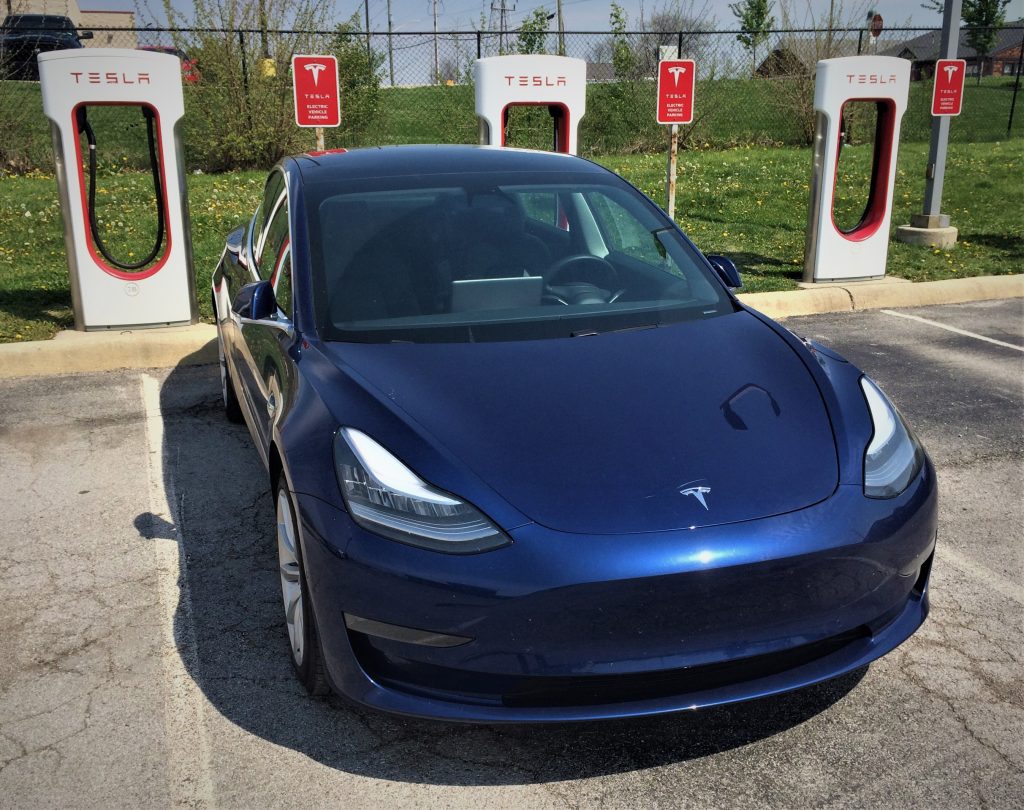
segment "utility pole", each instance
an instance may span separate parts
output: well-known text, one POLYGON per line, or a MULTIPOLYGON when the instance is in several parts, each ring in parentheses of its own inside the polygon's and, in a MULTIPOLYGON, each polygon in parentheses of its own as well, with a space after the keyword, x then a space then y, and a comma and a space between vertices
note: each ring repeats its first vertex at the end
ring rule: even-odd
POLYGON ((364 14, 366 38, 366 45, 368 60, 368 65, 372 65, 371 39, 370 36, 370 21, 369 8, 368 4, 369 0, 364 0, 364 14))
POLYGON ((265 0, 260 0, 258 7, 258 19, 260 30, 260 40, 261 58, 265 59, 269 58, 269 51, 267 35, 267 17, 265 0))
POLYGON ((565 56, 564 26, 563 7, 562 0, 557 0, 557 18, 558 40, 558 55, 565 56))
POLYGON ((388 51, 390 84, 393 88, 395 82, 393 51, 393 28, 391 0, 387 0, 388 51))
POLYGON ((437 13, 437 4, 438 0, 432 0, 433 24, 433 54, 434 58, 433 73, 433 83, 440 83, 439 63, 438 40, 437 13))
POLYGON ((832 48, 834 24, 834 4, 835 0, 830 0, 826 44, 825 58, 832 58, 832 48))
POLYGON ((499 13, 499 49, 504 54, 506 43, 507 15, 516 9, 515 4, 509 5, 506 4, 506 0, 498 0, 497 4, 492 1, 491 8, 492 13, 497 10, 499 13))
MULTIPOLYGON (((925 177, 925 189, 923 213, 912 215, 910 225, 897 227, 897 239, 912 244, 940 247, 951 247, 957 241, 957 229, 950 226, 949 215, 941 213, 942 197, 950 122, 950 115, 932 116, 932 124, 929 154, 925 177)), ((961 15, 962 0, 946 0, 944 12, 939 59, 956 59, 957 55, 961 15)))

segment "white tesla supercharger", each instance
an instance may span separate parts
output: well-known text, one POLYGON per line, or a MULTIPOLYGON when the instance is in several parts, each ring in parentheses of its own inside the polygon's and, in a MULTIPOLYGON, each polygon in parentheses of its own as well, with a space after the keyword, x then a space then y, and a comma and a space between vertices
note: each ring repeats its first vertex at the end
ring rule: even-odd
POLYGON ((814 99, 816 123, 804 270, 804 281, 811 282, 846 280, 882 277, 885 273, 901 120, 907 106, 910 76, 910 61, 895 57, 855 56, 818 61, 814 99), (860 219, 851 228, 843 228, 835 220, 835 194, 840 157, 845 131, 844 116, 853 104, 866 104, 874 120, 875 134, 867 201, 860 219))
MULTIPOLYGON (((43 109, 51 124, 76 326, 80 330, 174 325, 195 322, 196 314, 186 185, 178 124, 185 115, 179 58, 163 53, 128 49, 87 49, 47 52, 38 56, 43 109), (144 236, 137 250, 113 249, 107 244, 113 234, 101 225, 122 201, 98 186, 96 162, 105 159, 103 138, 89 117, 99 118, 109 106, 134 107, 144 128, 153 190, 148 209, 157 211, 152 234, 144 236)), ((141 212, 122 209, 118 215, 122 222, 141 212)))
POLYGON ((531 55, 490 56, 474 62, 475 108, 480 124, 480 144, 505 146, 509 108, 516 106, 540 106, 549 108, 553 123, 553 151, 576 155, 578 148, 578 127, 586 108, 586 64, 585 60, 553 55, 531 55))

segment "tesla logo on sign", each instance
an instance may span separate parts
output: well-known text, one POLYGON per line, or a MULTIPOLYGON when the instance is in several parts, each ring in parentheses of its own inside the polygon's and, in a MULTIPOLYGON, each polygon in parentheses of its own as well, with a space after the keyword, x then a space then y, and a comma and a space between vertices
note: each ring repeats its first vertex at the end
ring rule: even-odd
POLYGON ((319 73, 326 69, 326 65, 320 62, 315 63, 304 64, 304 69, 310 72, 313 80, 314 86, 318 86, 319 73))
POLYGON ((932 102, 932 116, 955 116, 960 114, 962 106, 962 101, 966 69, 966 60, 938 60, 936 66, 932 102))
POLYGON ((301 127, 335 127, 340 125, 340 103, 337 64, 335 56, 296 55, 292 57, 292 73, 296 124, 301 127))
POLYGON ((678 87, 680 76, 685 74, 688 69, 684 66, 668 67, 668 73, 672 75, 675 87, 678 87))
POLYGON ((659 63, 657 95, 657 123, 662 124, 691 124, 693 119, 695 79, 695 62, 691 60, 664 60, 659 63))

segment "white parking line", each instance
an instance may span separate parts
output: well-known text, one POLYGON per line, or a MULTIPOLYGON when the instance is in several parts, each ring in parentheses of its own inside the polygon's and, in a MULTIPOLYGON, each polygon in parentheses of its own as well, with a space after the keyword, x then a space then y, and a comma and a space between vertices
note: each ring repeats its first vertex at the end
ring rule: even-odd
POLYGON ((1024 347, 998 340, 982 335, 964 330, 945 324, 917 316, 886 309, 881 309, 882 313, 911 320, 939 328, 964 336, 976 339, 1000 346, 1024 352, 1024 347))
POLYGON ((940 539, 936 552, 940 559, 950 563, 955 567, 981 581, 995 591, 1012 600, 1024 605, 1024 587, 1006 577, 1002 576, 983 565, 976 563, 948 546, 942 543, 940 539))
POLYGON ((152 538, 158 570, 158 593, 163 619, 164 644, 162 654, 165 678, 165 727, 167 736, 168 775, 175 806, 209 807, 214 805, 205 714, 206 699, 196 683, 199 673, 190 591, 184 570, 181 527, 172 480, 166 475, 168 460, 164 442, 163 415, 160 406, 160 381, 147 374, 141 374, 141 388, 148 456, 148 488, 150 513, 171 527, 171 538, 152 538))

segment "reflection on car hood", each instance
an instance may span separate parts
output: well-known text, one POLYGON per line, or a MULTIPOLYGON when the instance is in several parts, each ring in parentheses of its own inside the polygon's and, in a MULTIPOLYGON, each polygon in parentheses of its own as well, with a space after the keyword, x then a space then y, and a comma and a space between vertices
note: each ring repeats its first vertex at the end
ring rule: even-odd
MULTIPOLYGON (((838 484, 838 465, 831 426, 817 386, 799 357, 776 333, 749 313, 740 313, 635 332, 551 340, 462 344, 332 344, 329 351, 405 412, 415 429, 427 432, 524 515, 555 530, 583 533, 647 532, 741 521, 793 511, 827 498, 838 484)), ((473 492, 457 493, 472 500, 473 492)))

